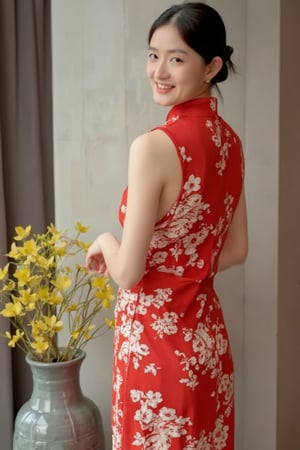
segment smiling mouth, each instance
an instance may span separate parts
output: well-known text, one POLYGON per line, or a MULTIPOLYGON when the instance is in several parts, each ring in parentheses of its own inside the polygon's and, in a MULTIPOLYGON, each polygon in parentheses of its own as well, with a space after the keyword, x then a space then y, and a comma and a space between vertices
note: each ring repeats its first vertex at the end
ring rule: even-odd
POLYGON ((174 86, 172 85, 160 84, 162 83, 155 82, 155 84, 157 91, 161 93, 165 93, 168 92, 174 88, 174 86))

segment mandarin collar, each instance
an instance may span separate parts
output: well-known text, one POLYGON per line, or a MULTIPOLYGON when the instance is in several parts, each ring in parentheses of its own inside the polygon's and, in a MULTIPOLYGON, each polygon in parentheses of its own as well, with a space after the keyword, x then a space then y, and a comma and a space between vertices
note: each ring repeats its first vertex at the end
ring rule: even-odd
POLYGON ((178 104, 172 107, 167 116, 167 121, 176 119, 183 116, 199 116, 205 114, 213 113, 217 113, 218 106, 217 97, 199 97, 201 98, 196 98, 180 104, 178 104))

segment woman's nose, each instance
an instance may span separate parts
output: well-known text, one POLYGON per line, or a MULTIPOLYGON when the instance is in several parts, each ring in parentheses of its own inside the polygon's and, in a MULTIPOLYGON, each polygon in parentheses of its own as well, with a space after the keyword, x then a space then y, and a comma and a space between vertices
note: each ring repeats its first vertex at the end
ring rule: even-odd
POLYGON ((169 74, 166 62, 164 61, 159 61, 156 67, 155 74, 156 78, 159 79, 164 79, 168 78, 169 74))

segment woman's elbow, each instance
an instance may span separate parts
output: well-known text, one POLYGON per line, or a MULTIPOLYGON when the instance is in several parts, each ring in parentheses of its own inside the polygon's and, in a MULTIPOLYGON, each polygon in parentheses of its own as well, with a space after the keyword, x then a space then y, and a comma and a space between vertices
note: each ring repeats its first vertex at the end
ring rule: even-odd
POLYGON ((126 270, 121 273, 115 276, 112 276, 115 282, 120 288, 128 290, 132 289, 135 285, 137 285, 143 276, 144 274, 144 269, 143 271, 139 270, 134 271, 132 270, 126 270))
POLYGON ((240 242, 233 248, 231 253, 232 253, 231 257, 232 261, 232 265, 238 265, 242 264, 246 261, 248 253, 248 241, 246 240, 242 241, 244 242, 240 242))
POLYGON ((236 264, 242 264, 246 261, 248 254, 248 241, 245 240, 237 249, 236 256, 236 260, 237 260, 236 264))
POLYGON ((242 249, 244 250, 238 252, 235 256, 235 265, 239 265, 244 263, 246 261, 248 253, 248 249, 244 248, 246 249, 242 249))
POLYGON ((224 246, 219 257, 218 268, 219 272, 227 269, 233 266, 239 265, 244 263, 247 257, 248 251, 248 246, 247 242, 240 243, 232 246, 229 249, 228 246, 224 246))

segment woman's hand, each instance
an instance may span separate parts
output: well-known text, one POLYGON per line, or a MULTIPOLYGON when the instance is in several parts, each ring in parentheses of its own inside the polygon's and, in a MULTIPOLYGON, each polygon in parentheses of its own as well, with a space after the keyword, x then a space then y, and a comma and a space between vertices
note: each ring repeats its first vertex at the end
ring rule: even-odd
POLYGON ((91 244, 91 245, 88 250, 86 257, 86 266, 88 270, 98 273, 100 275, 108 276, 108 273, 106 265, 98 238, 91 244))

